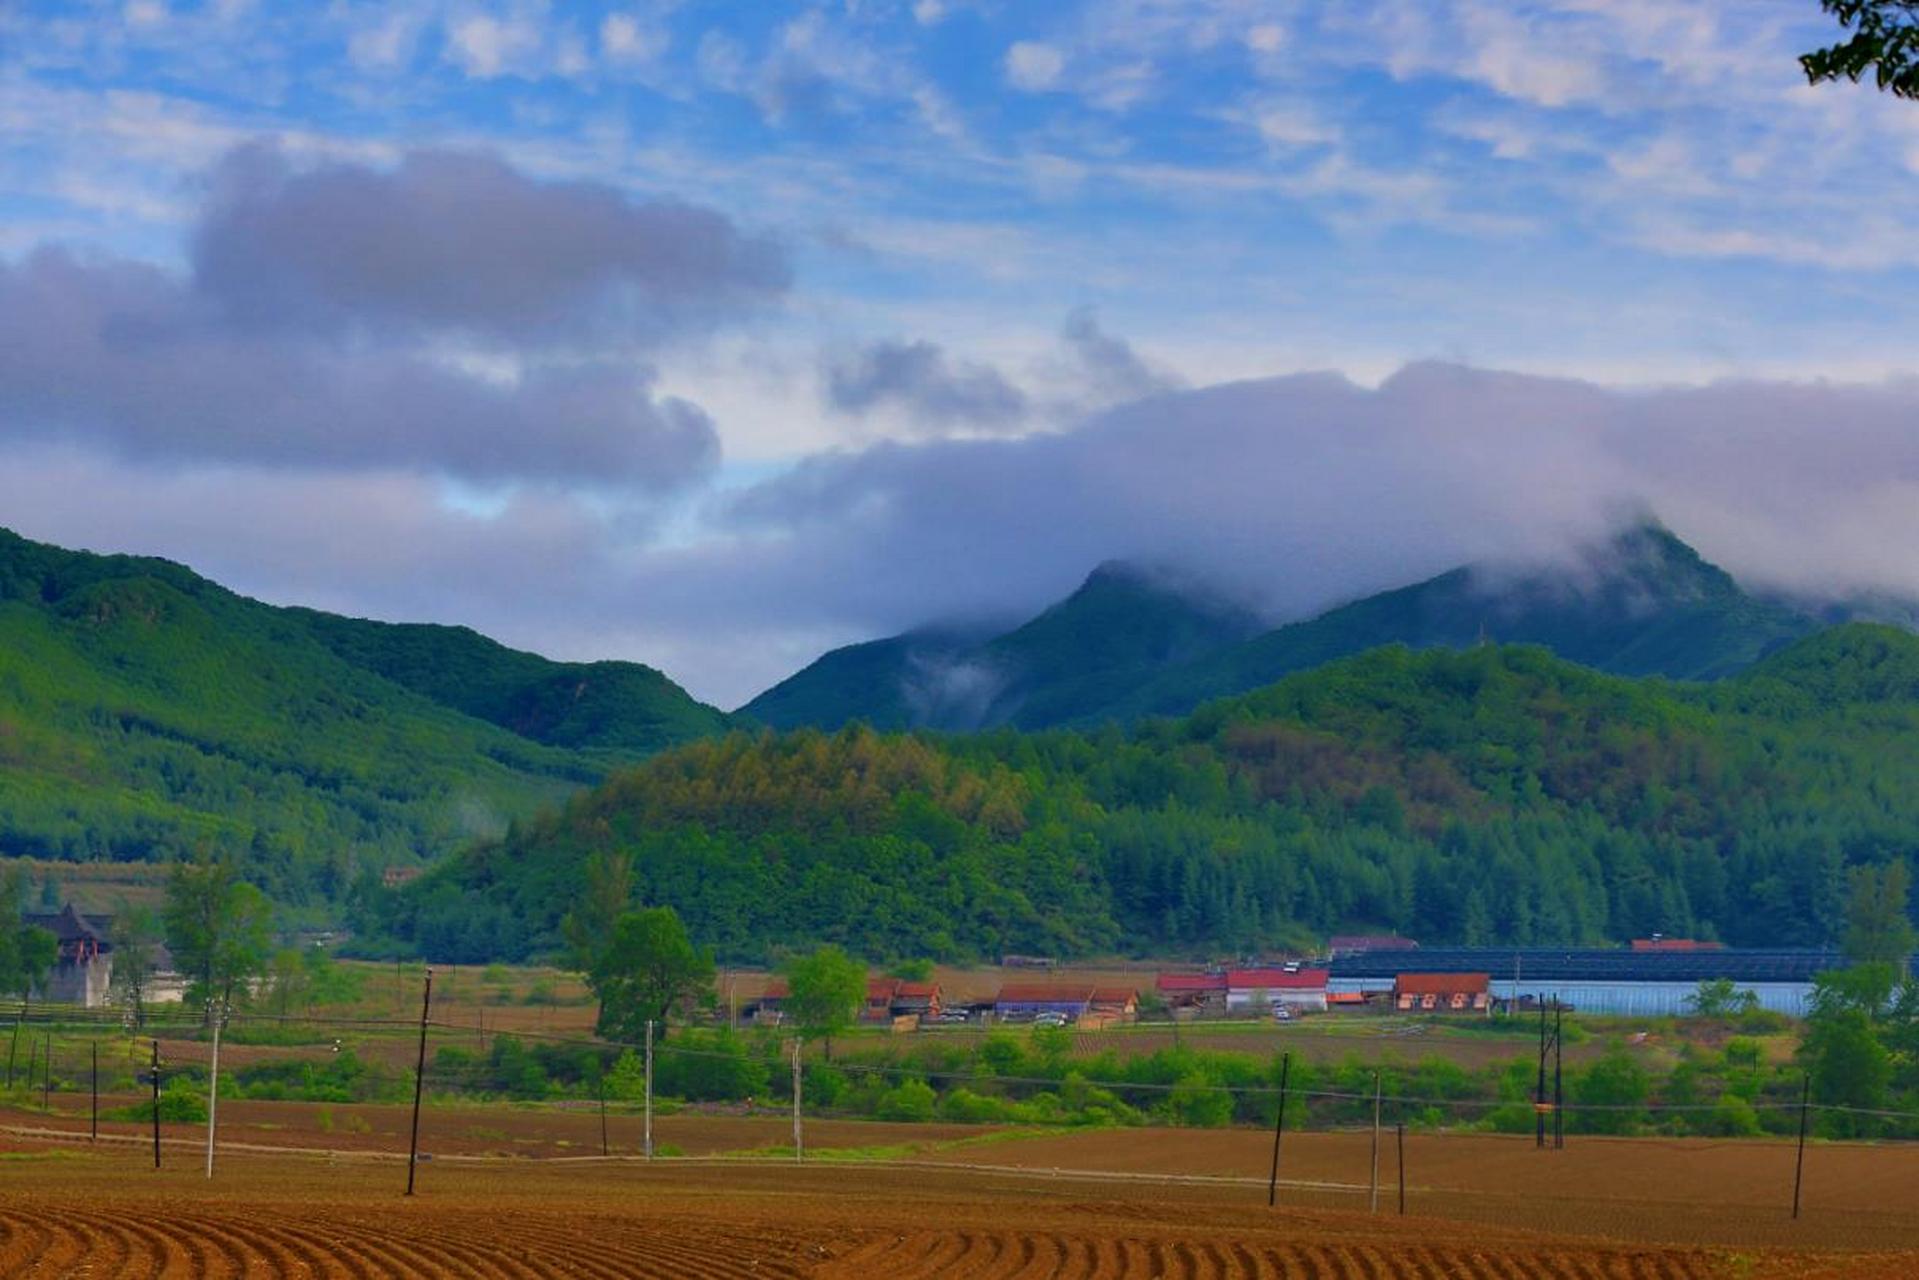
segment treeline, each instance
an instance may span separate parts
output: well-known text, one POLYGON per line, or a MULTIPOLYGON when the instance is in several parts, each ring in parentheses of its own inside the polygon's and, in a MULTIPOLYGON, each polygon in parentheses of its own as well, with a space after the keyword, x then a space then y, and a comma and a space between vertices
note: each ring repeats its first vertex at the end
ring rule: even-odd
POLYGON ((436 959, 470 961, 554 953, 589 857, 629 857, 638 901, 675 907, 690 933, 726 960, 762 960, 829 941, 870 957, 981 958, 1004 952, 1206 954, 1298 945, 1350 928, 1394 930, 1432 942, 1562 944, 1609 942, 1660 932, 1752 945, 1825 944, 1839 939, 1849 867, 1884 863, 1919 843, 1919 638, 1857 624, 1816 634, 1735 679, 1707 686, 1605 676, 1524 646, 1445 651, 1376 650, 1207 707, 1187 718, 1091 732, 883 735, 865 729, 726 737, 666 753, 467 851, 400 893, 370 895, 357 922, 366 936, 436 959))

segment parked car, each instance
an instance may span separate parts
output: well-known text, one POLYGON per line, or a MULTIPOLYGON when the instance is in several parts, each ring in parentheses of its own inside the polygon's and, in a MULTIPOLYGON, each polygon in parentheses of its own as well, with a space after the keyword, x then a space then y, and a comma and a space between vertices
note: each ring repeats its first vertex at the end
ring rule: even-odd
POLYGON ((1273 1019, 1278 1022, 1288 1022, 1294 1019, 1294 1015, 1291 1009, 1282 1003, 1273 1007, 1273 1019))
POLYGON ((1034 1026, 1064 1027, 1070 1022, 1066 1014, 1057 1012, 1042 1012, 1034 1018, 1034 1026))
POLYGON ((971 1019, 968 1011, 962 1010, 947 1010, 940 1013, 934 1021, 942 1024, 965 1023, 971 1019))

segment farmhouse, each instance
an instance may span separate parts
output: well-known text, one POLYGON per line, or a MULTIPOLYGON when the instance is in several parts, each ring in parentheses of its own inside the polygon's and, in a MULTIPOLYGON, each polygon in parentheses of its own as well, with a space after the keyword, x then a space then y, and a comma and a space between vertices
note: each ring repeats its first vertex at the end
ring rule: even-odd
POLYGON ((1107 1023, 1136 1021, 1138 1011, 1138 990, 1128 987, 1099 987, 1092 991, 1089 1004, 1089 1017, 1107 1023))
POLYGON ((1227 971, 1227 1008, 1235 1011, 1259 1009, 1271 1006, 1284 1006, 1295 1011, 1308 1010, 1323 1011, 1327 1006, 1328 970, 1322 969, 1259 968, 1227 971))
POLYGON ((939 985, 929 982, 916 982, 895 978, 868 978, 866 999, 861 1012, 862 1020, 879 1023, 906 1017, 930 1018, 938 1015, 941 1006, 939 985))
POLYGON ((1485 1012, 1490 1008, 1490 977, 1486 972, 1473 973, 1400 973, 1394 980, 1394 1007, 1400 1011, 1485 1012))
POLYGON ((1162 1001, 1172 1010, 1190 1010, 1202 1013, 1224 1012, 1227 996, 1227 977, 1223 973, 1165 973, 1157 975, 1154 988, 1162 1001))
POLYGON ((25 913, 22 918, 25 924, 42 928, 54 934, 57 944, 57 959, 43 991, 43 997, 49 1001, 81 1005, 88 1008, 102 1007, 107 1003, 111 974, 110 917, 91 920, 81 916, 69 902, 59 913, 25 913))

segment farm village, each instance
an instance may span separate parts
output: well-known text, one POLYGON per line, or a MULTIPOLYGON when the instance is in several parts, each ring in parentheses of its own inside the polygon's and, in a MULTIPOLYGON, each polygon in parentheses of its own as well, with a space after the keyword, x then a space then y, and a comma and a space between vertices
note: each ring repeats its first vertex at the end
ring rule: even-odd
POLYGON ((1919 1280, 1919 0, 0 0, 0 1280, 1919 1280))

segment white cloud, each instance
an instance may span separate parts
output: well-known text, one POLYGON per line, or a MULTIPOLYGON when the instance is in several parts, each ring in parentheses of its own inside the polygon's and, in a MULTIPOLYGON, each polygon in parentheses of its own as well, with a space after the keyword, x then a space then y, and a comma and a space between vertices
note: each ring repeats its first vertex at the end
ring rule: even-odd
POLYGON ((1263 23, 1250 28, 1246 36, 1246 45, 1255 52, 1268 55, 1276 53, 1285 45, 1287 34, 1284 27, 1273 23, 1263 23))
POLYGON ((170 14, 167 4, 162 0, 129 0, 123 11, 123 18, 129 26, 135 28, 152 28, 162 26, 168 21, 170 14))
POLYGON ((1267 103, 1254 109, 1252 119, 1261 136, 1267 141, 1282 147, 1295 148, 1335 143, 1341 140, 1341 132, 1322 118, 1312 106, 1304 102, 1267 103))
POLYGON ((914 18, 920 25, 927 26, 938 25, 946 16, 946 10, 942 0, 916 0, 913 9, 914 18))
POLYGON ((612 62, 629 65, 650 63, 663 56, 671 45, 670 33, 665 28, 645 23, 632 14, 616 13, 607 15, 600 26, 600 44, 603 52, 612 62))
POLYGON ((506 74, 519 74, 541 49, 543 33, 530 20, 504 19, 484 14, 474 14, 454 20, 448 30, 448 52, 453 61, 473 78, 486 79, 506 74))
POLYGON ((1011 45, 1005 54, 1003 68, 1007 81, 1015 87, 1027 92, 1042 92, 1052 88, 1058 82, 1065 65, 1064 56, 1053 46, 1041 42, 1021 41, 1011 45))
POLYGON ((417 17, 403 9, 388 12, 383 18, 357 23, 348 38, 348 56, 354 65, 364 71, 386 71, 399 68, 411 60, 420 25, 417 17))

